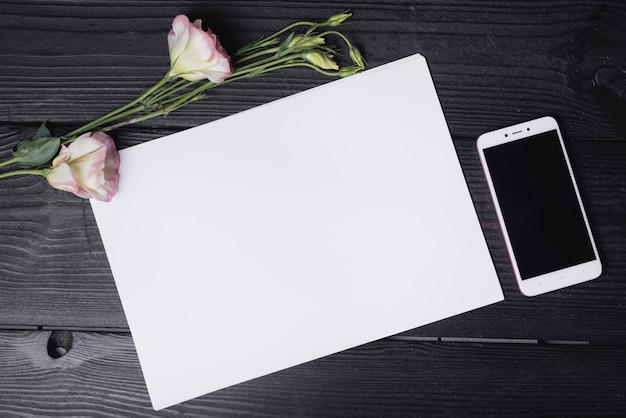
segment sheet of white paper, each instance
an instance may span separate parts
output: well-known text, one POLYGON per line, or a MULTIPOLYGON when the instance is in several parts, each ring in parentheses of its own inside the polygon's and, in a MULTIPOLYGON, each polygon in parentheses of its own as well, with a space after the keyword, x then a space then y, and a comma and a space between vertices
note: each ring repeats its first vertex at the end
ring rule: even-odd
POLYGON ((159 409, 254 378, 502 300, 503 296, 424 57, 416 55, 202 126, 123 150, 119 193, 111 203, 91 202, 132 334, 154 409, 159 409), (175 331, 183 345, 167 347, 170 333, 175 331))

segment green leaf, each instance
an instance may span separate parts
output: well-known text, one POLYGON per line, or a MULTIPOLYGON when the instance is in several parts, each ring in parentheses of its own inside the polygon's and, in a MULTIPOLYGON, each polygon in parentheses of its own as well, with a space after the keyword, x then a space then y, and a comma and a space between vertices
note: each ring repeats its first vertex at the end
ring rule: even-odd
POLYGON ((51 137, 51 133, 47 127, 45 122, 40 125, 40 126, 34 136, 33 139, 37 139, 43 137, 51 137))
POLYGON ((41 136, 29 141, 24 141, 19 143, 14 147, 13 154, 16 160, 15 162, 18 167, 23 168, 32 168, 41 166, 47 163, 57 155, 61 142, 59 137, 41 136))
POLYGON ((288 50, 290 46, 290 44, 296 33, 292 32, 282 43, 279 47, 279 49, 275 55, 277 58, 280 57, 285 54, 288 50))

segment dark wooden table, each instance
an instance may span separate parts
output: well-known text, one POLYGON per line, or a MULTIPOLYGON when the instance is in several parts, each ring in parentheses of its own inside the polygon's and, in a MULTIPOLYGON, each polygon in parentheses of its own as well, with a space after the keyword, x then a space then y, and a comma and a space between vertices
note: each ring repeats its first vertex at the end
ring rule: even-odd
MULTIPOLYGON (((17 177, 0 181, 0 416, 415 416, 439 413, 565 415, 626 415, 626 4, 622 1, 372 1, 347 2, 273 1, 109 1, 17 0, 0 2, 0 159, 7 158, 16 141, 31 136, 43 120, 61 134, 126 102, 160 78, 169 67, 165 37, 174 16, 180 13, 202 19, 219 35, 228 51, 299 19, 322 19, 350 8, 354 15, 345 31, 360 46, 370 68, 419 52, 426 56, 505 295, 501 303, 417 329, 189 401, 157 413, 152 411, 135 351, 89 202, 50 188, 42 177, 17 177), (475 148, 476 137, 485 131, 544 115, 553 115, 561 125, 605 267, 600 279, 539 297, 525 298, 517 289, 475 148), (64 356, 53 359, 57 346, 70 348, 64 356)), ((294 70, 214 89, 212 98, 166 117, 113 132, 120 149, 216 119, 331 81, 309 70, 294 70)), ((174 329, 163 329, 163 348, 174 356, 187 339, 174 329)))

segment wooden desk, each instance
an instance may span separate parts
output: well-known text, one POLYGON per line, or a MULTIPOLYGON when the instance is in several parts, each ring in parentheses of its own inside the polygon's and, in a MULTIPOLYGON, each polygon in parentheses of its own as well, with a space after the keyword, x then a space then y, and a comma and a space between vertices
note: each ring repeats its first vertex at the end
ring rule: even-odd
MULTIPOLYGON (((350 8, 354 15, 346 29, 372 67, 418 52, 426 56, 506 298, 504 302, 211 394, 156 413, 151 408, 137 358, 89 203, 50 188, 42 178, 17 177, 0 181, 0 416, 408 416, 438 413, 576 415, 626 414, 626 5, 621 1, 464 2, 380 1, 339 2, 183 1, 29 1, 0 1, 0 158, 5 159, 16 141, 31 136, 42 121, 48 120, 56 132, 64 132, 127 102, 162 76, 169 66, 165 36, 173 17, 181 12, 203 21, 219 34, 227 51, 300 19, 322 19, 350 8), (594 281, 535 298, 525 298, 517 290, 475 148, 475 138, 485 131, 548 114, 560 122, 604 264, 603 276, 594 281), (46 353, 52 330, 67 330, 52 337, 74 338, 69 353, 55 360, 46 353)), ((113 132, 117 143, 122 148, 226 116, 329 81, 310 71, 293 70, 215 89, 211 98, 166 117, 113 132)), ((174 356, 187 338, 171 329, 163 329, 163 348, 174 356)))

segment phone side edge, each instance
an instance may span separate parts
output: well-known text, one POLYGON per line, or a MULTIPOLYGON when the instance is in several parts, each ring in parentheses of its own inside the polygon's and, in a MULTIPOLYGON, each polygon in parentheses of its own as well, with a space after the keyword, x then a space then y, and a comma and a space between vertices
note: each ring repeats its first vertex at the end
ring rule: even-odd
POLYGON ((479 136, 476 144, 484 176, 487 183, 492 202, 493 207, 497 217, 501 235, 504 241, 512 271, 518 286, 521 291, 522 281, 517 262, 510 240, 509 235, 500 206, 484 151, 488 148, 501 144, 498 140, 504 128, 497 130, 488 132, 479 136))

